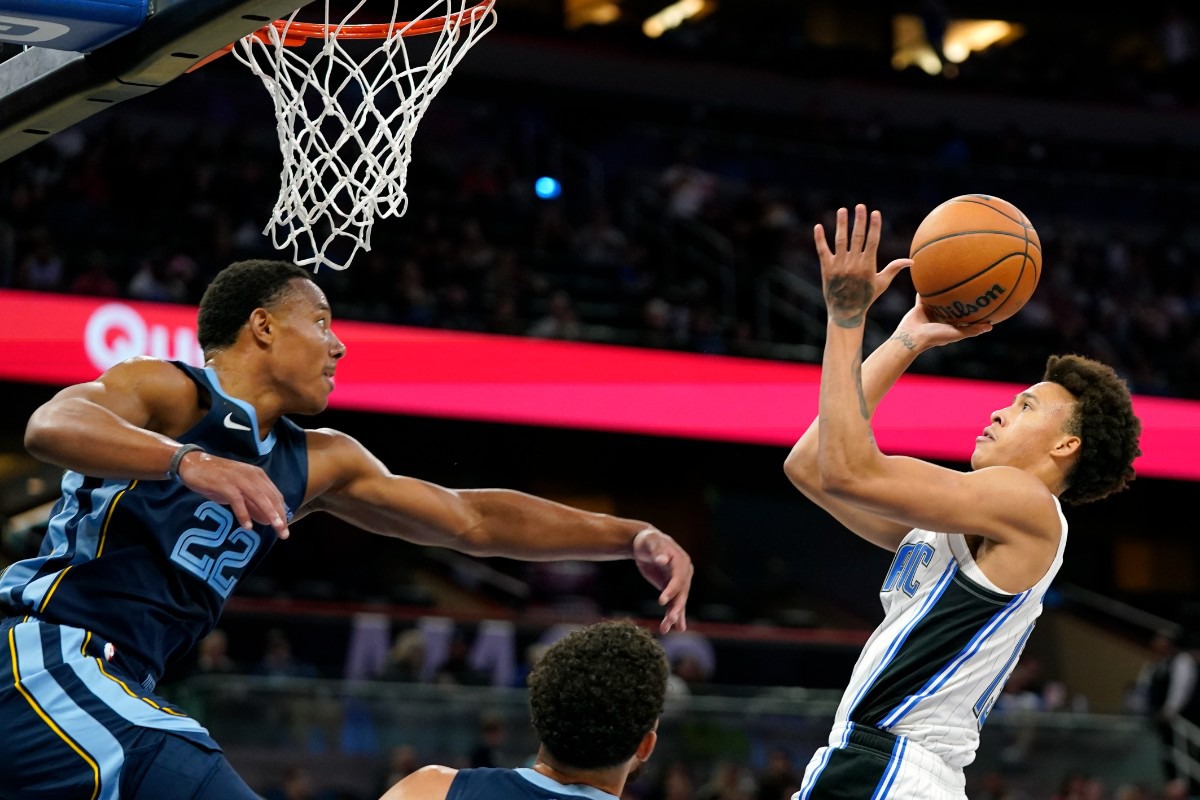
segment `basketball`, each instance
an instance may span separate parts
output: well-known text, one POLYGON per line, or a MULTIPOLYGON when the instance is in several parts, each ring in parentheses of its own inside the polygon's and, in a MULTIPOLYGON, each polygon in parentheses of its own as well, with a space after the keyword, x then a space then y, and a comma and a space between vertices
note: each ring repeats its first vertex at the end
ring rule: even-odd
POLYGON ((997 323, 1010 317, 1022 308, 1031 297, 1039 281, 1042 264, 1040 240, 1029 219, 1014 205, 995 196, 972 194, 952 198, 934 208, 917 227, 910 249, 911 277, 915 288, 933 320, 959 325, 985 321, 997 323))

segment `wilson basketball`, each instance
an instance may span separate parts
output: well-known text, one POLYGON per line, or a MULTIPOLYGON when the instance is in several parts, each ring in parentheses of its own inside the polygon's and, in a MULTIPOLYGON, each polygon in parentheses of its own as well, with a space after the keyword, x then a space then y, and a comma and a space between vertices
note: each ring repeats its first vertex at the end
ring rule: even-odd
POLYGON ((995 196, 972 194, 952 198, 934 208, 917 227, 910 249, 912 281, 932 319, 958 325, 984 321, 998 323, 1019 311, 1031 297, 1039 281, 1042 265, 1040 240, 1029 219, 1014 205, 995 196))

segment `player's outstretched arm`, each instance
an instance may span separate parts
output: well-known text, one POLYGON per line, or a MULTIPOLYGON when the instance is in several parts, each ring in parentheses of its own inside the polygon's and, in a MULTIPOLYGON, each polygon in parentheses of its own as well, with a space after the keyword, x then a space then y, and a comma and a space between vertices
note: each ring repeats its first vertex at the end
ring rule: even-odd
POLYGON ((667 608, 661 628, 686 627, 686 603, 694 570, 690 556, 673 538, 642 521, 587 511, 517 491, 501 489, 454 490, 409 477, 394 475, 354 438, 328 429, 308 431, 309 475, 306 510, 325 510, 367 531, 429 545, 443 546, 476 556, 498 556, 531 561, 633 559, 643 576, 660 591, 659 603, 667 608))
MULTIPOLYGON (((178 368, 157 358, 137 357, 112 367, 96 380, 67 387, 33 412, 27 424, 24 442, 28 451, 40 460, 94 477, 133 480, 164 480, 181 445, 175 438, 196 423, 190 416, 197 408, 195 384, 178 368)), ((177 465, 176 476, 192 489, 207 498, 229 506, 241 525, 249 528, 253 522, 273 526, 282 538, 287 536, 285 503, 277 488, 259 467, 192 451, 177 465)))

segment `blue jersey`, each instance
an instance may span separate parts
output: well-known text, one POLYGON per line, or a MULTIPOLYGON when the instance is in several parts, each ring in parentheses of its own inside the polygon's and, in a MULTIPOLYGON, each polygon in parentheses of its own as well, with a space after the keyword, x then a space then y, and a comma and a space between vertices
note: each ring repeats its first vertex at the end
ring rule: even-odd
POLYGON ((447 793, 446 800, 563 800, 567 798, 585 798, 589 800, 619 800, 616 796, 592 786, 581 784, 562 784, 532 769, 475 768, 458 770, 447 793))
MULTIPOLYGON (((239 579, 255 568, 276 541, 275 530, 266 524, 243 530, 228 507, 207 499, 174 480, 103 480, 67 470, 38 556, 11 564, 0 576, 0 613, 11 615, 30 615, 44 621, 83 629, 115 646, 117 659, 128 658, 127 668, 150 690, 170 662, 185 654, 216 625, 224 605, 239 579)), ((282 494, 290 517, 304 499, 308 472, 305 430, 282 417, 263 440, 258 439, 258 421, 254 407, 223 392, 215 371, 172 362, 197 383, 201 403, 210 406, 204 417, 178 441, 196 444, 211 454, 257 465, 265 470, 282 494)))

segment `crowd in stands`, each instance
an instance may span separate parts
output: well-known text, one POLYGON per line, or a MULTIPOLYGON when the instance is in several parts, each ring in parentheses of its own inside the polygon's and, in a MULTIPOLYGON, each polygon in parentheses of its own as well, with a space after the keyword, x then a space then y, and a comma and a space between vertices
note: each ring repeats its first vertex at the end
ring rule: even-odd
MULTIPOLYGON (((376 223, 373 248, 340 273, 326 268, 317 275, 341 318, 768 358, 816 360, 824 328, 811 228, 838 206, 864 201, 885 212, 882 258, 906 257, 912 233, 925 213, 945 199, 972 191, 998 195, 1018 205, 1033 222, 1042 242, 1044 275, 1031 302, 997 334, 964 343, 949 357, 936 350, 917 363, 917 371, 1020 381, 1039 373, 1047 353, 1070 350, 1112 362, 1140 393, 1200 399, 1200 273, 1191 267, 1200 251, 1200 227, 1191 211, 1200 195, 1200 147, 1181 141, 1113 142, 1077 130, 1044 135, 1012 126, 981 132, 959 127, 951 113, 918 129, 892 120, 887 108, 865 104, 859 116, 834 115, 819 108, 741 114, 687 102, 641 102, 596 96, 555 111, 515 92, 479 88, 464 77, 460 95, 442 94, 423 121, 408 178, 409 210, 404 218, 376 223), (541 173, 561 179, 563 195, 543 201, 532 188, 541 173)), ((216 269, 242 257, 286 257, 262 234, 278 188, 279 154, 269 111, 245 76, 219 64, 54 137, 9 161, 0 170, 0 286, 193 304, 216 269)), ((880 332, 889 328, 912 299, 903 279, 873 313, 880 332)), ((1141 85, 1148 93, 1162 74, 1146 67, 1141 85)))

